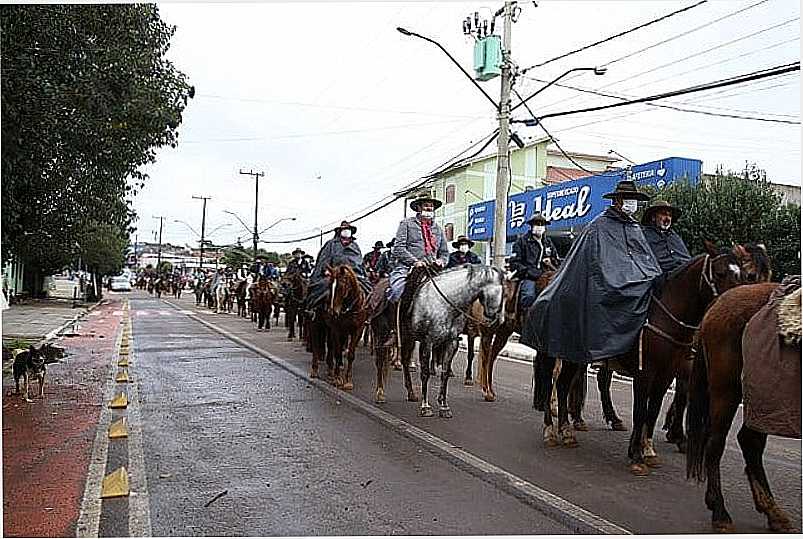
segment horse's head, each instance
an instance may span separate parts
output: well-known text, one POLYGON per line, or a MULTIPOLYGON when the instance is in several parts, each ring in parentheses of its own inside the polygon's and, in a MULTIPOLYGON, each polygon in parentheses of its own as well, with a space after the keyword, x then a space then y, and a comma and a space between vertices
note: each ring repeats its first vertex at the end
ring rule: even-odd
POLYGON ((718 296, 727 290, 745 282, 745 275, 742 271, 739 259, 733 250, 723 249, 719 249, 710 241, 704 239, 704 244, 708 257, 704 262, 701 278, 701 283, 704 283, 711 291, 714 297, 718 296))
POLYGON ((506 281, 503 270, 495 267, 487 266, 482 268, 482 271, 486 272, 485 278, 486 282, 482 288, 480 294, 479 299, 484 311, 487 322, 493 325, 499 325, 504 323, 505 317, 506 298, 505 283, 506 281))
POLYGON ((361 290, 359 282, 353 269, 346 265, 340 265, 330 271, 329 281, 331 286, 330 301, 330 311, 336 316, 354 306, 355 302, 361 295, 361 290))
POLYGON ((746 282, 751 283, 769 282, 772 276, 772 272, 769 257, 767 253, 766 248, 763 244, 748 243, 744 245, 736 244, 733 248, 733 252, 737 257, 746 282))

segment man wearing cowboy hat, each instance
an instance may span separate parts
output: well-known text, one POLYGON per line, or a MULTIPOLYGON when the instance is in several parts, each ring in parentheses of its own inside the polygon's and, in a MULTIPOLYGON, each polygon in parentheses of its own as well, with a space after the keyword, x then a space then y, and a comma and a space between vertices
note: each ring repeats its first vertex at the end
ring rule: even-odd
POLYGON ((644 235, 658 263, 665 274, 681 266, 691 259, 688 249, 681 238, 671 227, 678 219, 682 213, 681 209, 673 206, 669 202, 662 200, 657 200, 645 211, 641 222, 644 235))
POLYGON ((539 292, 536 286, 536 282, 547 268, 557 268, 560 262, 557 251, 551 239, 544 234, 549 220, 540 212, 535 212, 526 223, 530 225, 530 230, 518 238, 512 249, 514 255, 509 262, 510 268, 521 281, 520 288, 520 304, 523 309, 527 309, 535 300, 539 292))
POLYGON ((380 279, 389 276, 393 266, 392 257, 392 249, 395 242, 395 237, 386 244, 387 250, 380 255, 376 270, 380 279))
POLYGON ((424 266, 428 261, 444 268, 448 261, 449 252, 444 232, 434 220, 434 211, 442 205, 442 202, 423 193, 410 203, 410 207, 417 215, 402 220, 398 227, 392 252, 395 264, 390 276, 390 283, 388 299, 393 302, 398 301, 404 291, 407 275, 411 268, 415 266, 424 266))
POLYGON ((615 190, 602 196, 612 200, 612 204, 587 225, 575 241, 556 276, 537 298, 527 315, 520 342, 537 350, 541 354, 579 363, 586 363, 614 358, 629 352, 646 320, 653 282, 662 272, 637 221, 633 217, 639 202, 649 200, 649 195, 639 191, 632 179, 618 182, 615 190))
POLYGON ((370 281, 375 284, 379 279, 377 270, 378 264, 382 254, 382 250, 385 247, 383 241, 377 241, 374 246, 372 251, 363 257, 363 264, 368 274, 370 281))
POLYGON ((446 268, 456 267, 465 264, 481 264, 481 261, 477 255, 469 249, 474 246, 474 242, 464 235, 460 235, 452 245, 456 250, 449 255, 449 259, 446 268))
POLYGON ((296 248, 292 253, 293 259, 289 261, 284 275, 291 275, 299 272, 302 276, 308 275, 312 270, 311 266, 306 258, 304 258, 305 253, 301 248, 296 248))
POLYGON ((370 292, 371 286, 362 263, 363 259, 360 249, 355 240, 354 235, 357 228, 344 220, 340 225, 334 229, 334 236, 323 245, 319 253, 310 281, 306 309, 311 311, 329 295, 329 289, 326 279, 328 266, 349 265, 355 272, 361 285, 366 292, 370 292))

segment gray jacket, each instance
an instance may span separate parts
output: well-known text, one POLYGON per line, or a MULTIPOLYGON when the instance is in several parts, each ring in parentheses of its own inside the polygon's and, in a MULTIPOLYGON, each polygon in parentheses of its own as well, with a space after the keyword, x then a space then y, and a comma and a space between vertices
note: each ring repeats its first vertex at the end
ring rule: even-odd
POLYGON ((332 238, 324 244, 319 253, 315 267, 310 279, 314 281, 322 278, 327 265, 335 266, 341 264, 345 264, 351 266, 359 277, 365 277, 365 271, 363 265, 363 260, 360 249, 355 240, 353 240, 345 247, 339 238, 332 238))
MULTIPOLYGON (((424 244, 421 223, 417 216, 412 216, 401 221, 398 227, 392 252, 395 267, 401 266, 412 267, 416 262, 425 258, 424 244)), ((447 265, 449 254, 448 247, 444 233, 440 226, 433 222, 432 229, 437 247, 437 252, 430 255, 441 261, 443 266, 447 265)))

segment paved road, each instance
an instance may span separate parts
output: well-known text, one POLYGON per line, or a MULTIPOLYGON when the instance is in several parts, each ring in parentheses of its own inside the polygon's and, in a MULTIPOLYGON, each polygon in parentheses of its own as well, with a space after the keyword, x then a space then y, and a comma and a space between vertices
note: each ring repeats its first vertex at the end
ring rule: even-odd
MULTIPOLYGON (((140 397, 135 403, 141 423, 144 468, 130 467, 131 476, 146 475, 151 534, 159 536, 287 535, 363 535, 564 534, 572 531, 538 510, 442 458, 259 355, 235 343, 161 301, 134 293, 130 301, 134 350, 130 369, 140 397)), ((105 503, 99 532, 104 536, 126 534, 126 508, 105 503)), ((248 327, 232 316, 220 318, 248 327)))
MULTIPOLYGON (((590 385, 587 415, 592 431, 578 434, 580 448, 545 448, 541 441, 541 419, 530 407, 530 366, 519 362, 501 361, 495 374, 499 400, 495 403, 483 402, 478 388, 465 388, 458 382, 450 387, 450 402, 456 417, 450 420, 418 417, 416 405, 405 402, 401 372, 392 372, 387 402, 382 409, 449 442, 623 527, 636 533, 709 533, 710 514, 703 504, 703 487, 686 481, 684 456, 673 451, 674 447, 660 440, 656 448, 665 463, 646 478, 633 477, 627 470, 626 444, 629 433, 608 431, 603 423, 593 378, 590 385)), ((198 316, 303 369, 308 369, 310 357, 298 342, 286 342, 284 329, 275 328, 270 332, 257 332, 250 323, 233 315, 216 315, 205 309, 196 310, 191 299, 174 302, 181 310, 171 312, 162 307, 137 313, 135 320, 151 320, 170 325, 184 313, 197 312, 198 316)), ((771 437, 765 456, 767 472, 776 497, 800 527, 801 513, 801 441, 771 437)), ((763 516, 755 512, 743 470, 744 466, 733 429, 723 458, 722 479, 726 502, 740 533, 766 532, 763 516)), ((373 360, 361 349, 355 365, 355 396, 366 402, 372 402, 374 373, 373 360)), ((615 405, 623 418, 630 418, 630 385, 615 381, 612 393, 615 405)), ((456 373, 465 367, 463 354, 456 359, 456 373)), ((498 529, 495 533, 517 533, 510 529, 498 529)))

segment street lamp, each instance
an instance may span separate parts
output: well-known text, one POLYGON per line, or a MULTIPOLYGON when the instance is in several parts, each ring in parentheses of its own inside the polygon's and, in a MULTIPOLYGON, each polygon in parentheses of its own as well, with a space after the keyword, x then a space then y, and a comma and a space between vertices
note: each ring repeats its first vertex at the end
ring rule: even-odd
POLYGON ((223 210, 223 212, 231 215, 235 217, 241 224, 244 228, 248 234, 253 236, 253 232, 236 213, 227 210, 223 210))
POLYGON ((183 220, 175 219, 174 219, 173 223, 180 223, 185 225, 191 231, 197 236, 200 236, 194 228, 183 220))
POLYGON ((261 234, 267 231, 282 222, 288 220, 295 221, 297 217, 285 217, 279 219, 264 229, 258 232, 261 234))
POLYGON ((553 85, 572 72, 581 71, 593 71, 595 75, 604 75, 607 71, 607 67, 601 66, 591 67, 572 68, 568 70, 543 86, 511 108, 511 112, 520 106, 523 105, 532 98, 542 92, 549 87, 553 85))
POLYGON ((632 165, 636 165, 636 163, 630 159, 616 151, 612 149, 611 148, 608 152, 609 155, 613 154, 619 157, 632 164, 632 165))

